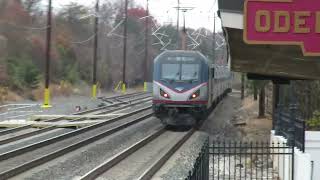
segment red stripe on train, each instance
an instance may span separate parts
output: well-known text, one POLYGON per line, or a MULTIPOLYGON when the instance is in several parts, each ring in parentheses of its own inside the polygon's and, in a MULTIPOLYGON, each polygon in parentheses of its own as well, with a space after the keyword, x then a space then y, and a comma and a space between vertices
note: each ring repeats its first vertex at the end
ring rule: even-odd
POLYGON ((153 82, 160 84, 158 85, 160 85, 165 87, 177 93, 181 94, 189 91, 193 91, 203 86, 208 85, 208 83, 206 82, 199 85, 190 89, 182 90, 184 91, 179 91, 175 89, 173 89, 167 86, 160 82, 156 81, 153 82))

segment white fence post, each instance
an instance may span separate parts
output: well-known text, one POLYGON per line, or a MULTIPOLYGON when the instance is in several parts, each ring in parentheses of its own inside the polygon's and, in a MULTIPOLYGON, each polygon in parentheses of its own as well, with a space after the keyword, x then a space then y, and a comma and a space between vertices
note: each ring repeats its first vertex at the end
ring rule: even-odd
MULTIPOLYGON (((299 149, 295 148, 294 157, 294 180, 312 180, 311 176, 312 170, 311 161, 312 159, 310 154, 301 152, 299 149)), ((291 169, 292 161, 290 156, 286 155, 286 156, 282 155, 282 156, 278 155, 276 157, 275 155, 274 169, 279 169, 279 176, 281 180, 291 180, 291 169)), ((271 131, 271 142, 273 142, 277 145, 278 143, 282 144, 283 143, 287 143, 286 139, 280 136, 276 136, 274 131, 271 131)), ((287 153, 290 151, 286 149, 287 150, 281 150, 280 154, 281 153, 287 153)), ((313 179, 314 180, 318 180, 315 175, 313 179)), ((320 144, 320 140, 319 138, 319 142, 320 144)), ((319 145, 319 149, 320 151, 320 147, 319 145)))

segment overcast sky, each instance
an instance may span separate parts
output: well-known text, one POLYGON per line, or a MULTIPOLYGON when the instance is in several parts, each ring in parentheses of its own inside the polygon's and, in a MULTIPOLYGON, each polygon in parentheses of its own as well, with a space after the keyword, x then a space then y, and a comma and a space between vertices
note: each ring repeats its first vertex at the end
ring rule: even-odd
MULTIPOLYGON (((211 30, 213 29, 213 22, 214 13, 217 9, 217 3, 215 3, 215 0, 180 0, 181 6, 186 7, 194 7, 194 9, 186 13, 186 24, 188 27, 197 28, 203 27, 207 28, 211 30)), ((176 24, 177 12, 174 7, 177 7, 177 0, 149 0, 150 8, 150 13, 161 23, 169 23, 176 24)), ((62 6, 71 2, 75 2, 94 8, 95 0, 53 0, 53 4, 54 8, 58 8, 62 6)), ((135 0, 136 4, 145 8, 146 0, 135 0)), ((216 21, 217 26, 220 26, 220 21, 218 18, 216 21)), ((181 15, 181 26, 183 19, 181 15)), ((101 0, 99 1, 105 1, 101 0)), ((111 0, 109 1, 115 1, 111 0)))

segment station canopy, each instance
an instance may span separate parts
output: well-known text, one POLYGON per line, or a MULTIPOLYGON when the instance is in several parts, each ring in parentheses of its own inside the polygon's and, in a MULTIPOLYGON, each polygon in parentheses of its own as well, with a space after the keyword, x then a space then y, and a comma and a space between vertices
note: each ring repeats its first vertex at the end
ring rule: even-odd
POLYGON ((233 71, 247 73, 255 77, 259 77, 263 79, 283 79, 287 80, 294 79, 320 79, 320 57, 314 56, 304 56, 302 49, 299 45, 270 45, 272 44, 264 45, 248 44, 244 42, 243 34, 244 32, 244 12, 245 0, 218 0, 219 9, 218 14, 221 19, 229 43, 231 55, 231 67, 233 71))

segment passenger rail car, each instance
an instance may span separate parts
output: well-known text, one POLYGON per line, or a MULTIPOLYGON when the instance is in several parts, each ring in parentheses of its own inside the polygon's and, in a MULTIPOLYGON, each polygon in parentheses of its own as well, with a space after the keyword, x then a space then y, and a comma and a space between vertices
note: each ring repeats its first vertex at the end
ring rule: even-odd
POLYGON ((157 57, 154 61, 153 88, 153 109, 157 117, 166 125, 193 125, 195 120, 198 121, 204 118, 211 107, 219 101, 227 92, 231 90, 231 75, 229 66, 219 66, 215 65, 207 58, 199 52, 195 51, 165 51, 157 57), (183 114, 187 114, 194 117, 192 121, 189 121, 190 118, 174 118, 178 115, 182 115, 183 114))

